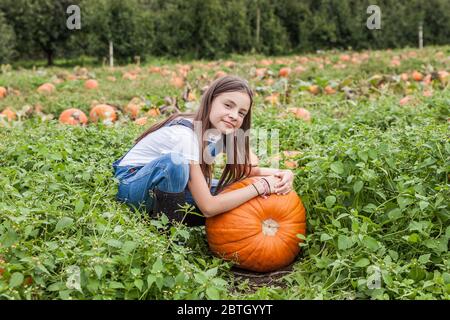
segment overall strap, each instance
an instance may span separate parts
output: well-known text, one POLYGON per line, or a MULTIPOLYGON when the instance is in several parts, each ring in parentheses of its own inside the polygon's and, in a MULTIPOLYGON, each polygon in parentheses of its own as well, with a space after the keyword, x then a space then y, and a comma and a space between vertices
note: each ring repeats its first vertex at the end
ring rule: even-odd
POLYGON ((191 129, 192 130, 194 130, 194 126, 192 122, 191 122, 186 119, 180 118, 181 119, 176 119, 171 121, 164 126, 182 125, 191 129))

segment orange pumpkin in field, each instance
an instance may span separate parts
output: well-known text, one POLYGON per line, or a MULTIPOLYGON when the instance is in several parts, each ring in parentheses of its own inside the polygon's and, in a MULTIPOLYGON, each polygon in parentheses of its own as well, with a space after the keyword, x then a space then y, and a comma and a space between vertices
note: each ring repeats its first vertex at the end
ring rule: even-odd
POLYGON ((287 77, 289 76, 291 72, 291 68, 287 67, 286 67, 279 69, 279 76, 282 77, 287 77))
POLYGON ((417 71, 413 71, 412 76, 412 78, 416 81, 422 81, 424 76, 423 75, 423 74, 417 71))
POLYGON ((97 81, 93 79, 90 79, 85 82, 85 88, 88 89, 97 89, 98 87, 98 81, 97 81))
POLYGON ((38 87, 37 91, 40 93, 51 93, 56 90, 55 86, 53 84, 49 83, 44 83, 44 84, 39 87, 38 87))
POLYGON ((73 125, 77 125, 82 124, 82 125, 87 124, 88 120, 88 119, 85 113, 80 110, 76 108, 70 108, 62 112, 59 118, 59 122, 63 124, 73 125))
POLYGON ((146 125, 146 124, 148 120, 148 118, 146 117, 141 117, 135 120, 134 121, 135 124, 143 126, 146 125))
POLYGON ((0 87, 0 99, 5 98, 7 94, 7 92, 6 88, 2 87, 0 87))
POLYGON ((89 117, 92 122, 98 122, 99 120, 103 122, 104 123, 110 123, 114 122, 117 118, 117 115, 115 110, 112 106, 105 104, 100 104, 93 107, 90 112, 89 117))
POLYGON ((5 120, 12 121, 17 119, 16 111, 15 113, 11 108, 7 107, 7 108, 3 110, 0 114, 0 117, 3 117, 7 119, 5 120))
MULTIPOLYGON (((265 199, 261 197, 255 197, 238 207, 227 212, 206 219, 206 233, 209 246, 212 252, 216 255, 227 260, 233 260, 240 268, 260 272, 267 272, 276 270, 286 266, 293 262, 300 250, 299 244, 300 240, 297 235, 306 233, 306 219, 305 210, 300 197, 292 190, 289 194, 281 196, 274 194, 265 199)), ((252 177, 232 184, 224 189, 223 193, 230 192, 247 186, 256 181, 259 177, 252 177)))

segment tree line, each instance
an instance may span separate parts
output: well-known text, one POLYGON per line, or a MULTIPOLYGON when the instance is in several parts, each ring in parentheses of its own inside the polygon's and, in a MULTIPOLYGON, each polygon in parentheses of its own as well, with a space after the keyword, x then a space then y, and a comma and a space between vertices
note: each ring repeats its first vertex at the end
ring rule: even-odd
POLYGON ((47 59, 48 64, 52 64, 55 58, 72 58, 82 55, 93 56, 102 59, 108 56, 110 41, 114 46, 114 57, 124 62, 131 61, 138 55, 142 59, 149 55, 194 58, 220 58, 232 53, 259 53, 273 55, 308 52, 333 48, 344 49, 378 49, 417 46, 419 24, 423 25, 424 45, 435 45, 448 44, 450 39, 450 1, 446 0, 227 0, 29 0, 1 0, 0 5, 0 63, 5 63, 18 59, 47 59), (70 30, 66 24, 69 15, 66 11, 70 5, 77 5, 80 9, 81 30, 70 30), (377 5, 380 9, 381 28, 370 30, 366 24, 370 14, 366 12, 369 5, 377 5))

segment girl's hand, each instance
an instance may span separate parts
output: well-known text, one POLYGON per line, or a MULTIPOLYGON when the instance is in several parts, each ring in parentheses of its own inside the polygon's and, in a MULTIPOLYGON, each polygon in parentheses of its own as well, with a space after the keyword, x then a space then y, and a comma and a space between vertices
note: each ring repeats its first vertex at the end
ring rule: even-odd
POLYGON ((270 176, 264 176, 264 178, 259 179, 255 184, 259 193, 262 194, 263 194, 265 187, 264 189, 264 185, 267 183, 264 181, 267 181, 269 185, 269 194, 275 193, 275 185, 281 182, 280 178, 275 176, 276 175, 272 175, 270 176))
POLYGON ((278 195, 285 195, 289 193, 289 192, 293 190, 293 185, 294 175, 292 171, 290 170, 280 170, 274 175, 282 180, 276 184, 275 183, 275 188, 274 192, 278 195))

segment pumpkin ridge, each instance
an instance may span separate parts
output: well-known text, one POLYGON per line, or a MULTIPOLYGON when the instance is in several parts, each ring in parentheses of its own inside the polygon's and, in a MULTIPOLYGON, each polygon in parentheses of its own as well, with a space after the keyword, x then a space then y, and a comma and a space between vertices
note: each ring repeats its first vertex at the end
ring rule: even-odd
MULTIPOLYGON (((226 255, 225 256, 238 254, 238 251, 241 251, 245 249, 249 246, 253 244, 254 243, 250 242, 245 245, 246 246, 239 248, 241 249, 232 249, 232 251, 228 253, 226 252, 221 252, 217 251, 217 253, 219 253, 222 257, 222 255, 226 255)), ((230 243, 234 243, 232 242, 229 242, 226 244, 230 243)), ((248 239, 247 237, 246 239, 248 239)), ((239 255, 238 256, 239 258, 239 255)))
POLYGON ((255 213, 256 213, 256 216, 259 220, 263 220, 263 218, 260 213, 260 212, 264 212, 262 210, 261 204, 259 203, 259 199, 256 199, 254 198, 247 202, 249 206, 253 208, 255 213), (259 208, 256 207, 256 203, 259 207, 259 208), (254 200, 256 201, 251 201, 254 200))
MULTIPOLYGON (((261 245, 263 244, 267 241, 266 240, 264 236, 263 239, 259 241, 257 241, 258 244, 250 255, 249 255, 243 260, 239 263, 244 265, 256 252, 257 254, 259 250, 258 249, 262 246, 262 248, 266 247, 264 246, 261 245)), ((259 238, 262 236, 260 235, 258 238, 259 238)))
MULTIPOLYGON (((289 250, 290 251, 291 251, 293 255, 295 255, 298 253, 292 250, 295 250, 292 248, 291 247, 285 238, 286 237, 290 238, 290 236, 287 236, 283 231, 282 233, 284 233, 284 237, 281 233, 280 235, 278 238, 289 250)), ((297 247, 298 245, 300 241, 297 241, 297 247)))
MULTIPOLYGON (((258 235, 259 231, 255 231, 257 232, 253 234, 237 240, 232 241, 228 241, 225 243, 233 243, 242 241, 254 236, 258 235)), ((218 244, 220 245, 224 243, 212 242, 210 243, 215 244, 217 245, 218 244)), ((226 238, 225 240, 227 240, 226 238)))
MULTIPOLYGON (((287 220, 291 218, 291 216, 297 215, 297 209, 300 203, 299 198, 298 200, 296 196, 295 199, 295 203, 293 203, 293 201, 289 199, 288 200, 290 201, 283 201, 284 207, 279 210, 286 213, 282 216, 287 220), (289 210, 290 207, 296 208, 293 210, 289 210)), ((289 198, 291 198, 290 196, 289 198)))

